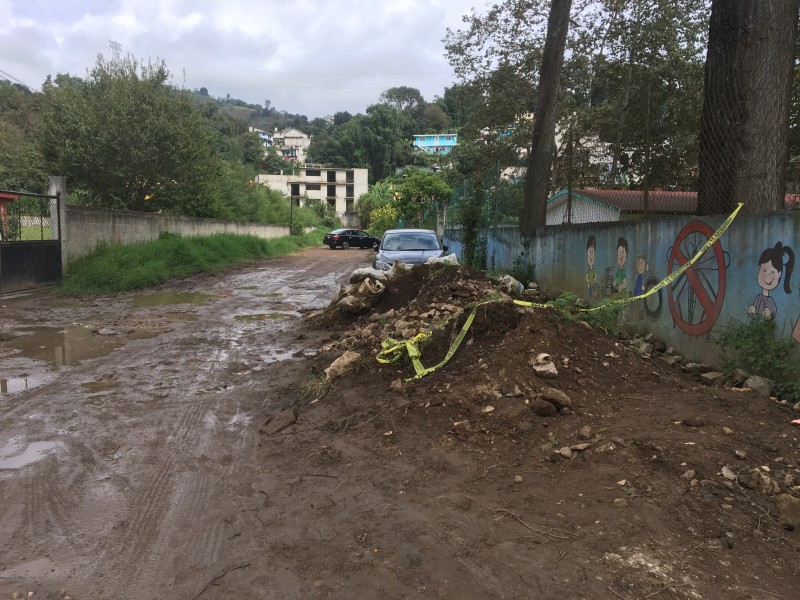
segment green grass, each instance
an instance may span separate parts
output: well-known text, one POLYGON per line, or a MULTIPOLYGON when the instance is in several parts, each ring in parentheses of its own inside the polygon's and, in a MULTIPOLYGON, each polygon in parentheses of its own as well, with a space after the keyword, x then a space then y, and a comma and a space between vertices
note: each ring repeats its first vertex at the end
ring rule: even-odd
POLYGON ((160 284, 172 278, 221 269, 229 266, 254 260, 286 255, 306 247, 320 245, 321 230, 300 236, 290 236, 266 240, 252 236, 221 234, 210 236, 186 238, 170 234, 163 235, 161 239, 145 243, 121 246, 102 246, 90 255, 71 263, 68 268, 68 274, 55 292, 70 295, 114 293, 150 287, 160 284))

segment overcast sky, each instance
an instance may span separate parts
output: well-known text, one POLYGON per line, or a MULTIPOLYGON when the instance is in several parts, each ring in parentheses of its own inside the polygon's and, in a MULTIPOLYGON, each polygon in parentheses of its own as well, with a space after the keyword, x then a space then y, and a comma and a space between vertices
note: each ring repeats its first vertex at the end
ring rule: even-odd
POLYGON ((110 57, 110 41, 121 45, 121 51, 141 59, 164 58, 172 74, 174 84, 192 89, 207 87, 211 96, 239 98, 258 105, 269 99, 274 108, 315 118, 346 110, 355 115, 377 101, 383 89, 404 85, 419 89, 428 102, 456 81, 444 55, 443 38, 447 28, 462 28, 461 17, 475 7, 483 13, 486 0, 11 0, 0 0, 0 79, 17 80, 38 91, 48 74, 68 73, 82 77, 94 63, 99 52, 110 57))

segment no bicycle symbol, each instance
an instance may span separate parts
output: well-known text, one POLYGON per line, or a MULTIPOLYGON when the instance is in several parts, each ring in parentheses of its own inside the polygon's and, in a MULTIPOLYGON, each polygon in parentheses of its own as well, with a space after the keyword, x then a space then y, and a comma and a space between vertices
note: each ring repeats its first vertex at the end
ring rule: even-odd
MULTIPOLYGON (((675 325, 689 335, 700 336, 709 332, 720 315, 724 301, 726 285, 726 269, 729 263, 729 257, 722 247, 721 243, 718 239, 707 253, 669 285, 668 297, 670 311, 675 325)), ((669 253, 668 272, 671 273, 689 261, 696 253, 714 234, 714 230, 702 221, 692 221, 680 231, 669 253)))

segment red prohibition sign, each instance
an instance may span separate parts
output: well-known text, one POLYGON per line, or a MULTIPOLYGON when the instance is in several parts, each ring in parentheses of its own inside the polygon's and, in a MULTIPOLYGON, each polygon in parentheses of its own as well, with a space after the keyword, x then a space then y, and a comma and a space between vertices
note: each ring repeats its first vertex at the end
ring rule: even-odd
MULTIPOLYGON (((686 333, 693 336, 700 336, 709 332, 720 315, 724 300, 726 285, 726 270, 724 253, 721 243, 718 239, 695 264, 688 269, 669 286, 668 298, 670 311, 677 326, 686 333), (697 315, 697 308, 701 309, 697 315)), ((667 271, 670 273, 688 262, 696 253, 714 234, 714 230, 702 221, 693 221, 685 226, 678 235, 670 251, 667 271)))

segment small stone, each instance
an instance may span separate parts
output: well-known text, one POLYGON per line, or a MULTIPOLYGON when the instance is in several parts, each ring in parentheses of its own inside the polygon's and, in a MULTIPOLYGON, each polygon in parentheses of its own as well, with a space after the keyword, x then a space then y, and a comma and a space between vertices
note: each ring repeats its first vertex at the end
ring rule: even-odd
POLYGON ((555 405, 557 409, 569 408, 573 408, 573 403, 570 397, 560 390, 550 387, 546 387, 541 390, 540 395, 541 398, 555 405))
POLYGON ((291 408, 281 412, 273 418, 262 428, 262 432, 271 435, 279 432, 296 422, 297 418, 297 409, 291 408))
POLYGON ((709 372, 701 374, 700 379, 701 383, 708 386, 715 385, 719 379, 724 379, 724 374, 720 372, 716 371, 709 371, 709 372))
POLYGON ((580 443, 582 444, 577 444, 570 446, 570 449, 574 451, 583 451, 591 447, 591 444, 587 443, 580 443))
POLYGON ((688 469, 690 470, 685 471, 683 475, 681 476, 682 478, 687 480, 691 480, 695 479, 696 475, 696 471, 692 469, 688 469))
POLYGON ((562 447, 557 451, 558 453, 566 458, 572 458, 573 456, 573 452, 570 447, 562 447))
POLYGON ((523 477, 519 475, 515 475, 514 479, 514 483, 517 484, 519 484, 523 482, 523 477))
POLYGON ((538 398, 534 398, 530 400, 530 407, 537 416, 548 417, 556 415, 557 409, 554 404, 538 398))
POLYGON ((743 460, 747 457, 747 452, 742 450, 735 450, 734 453, 736 457, 743 460))
POLYGON ((758 376, 750 376, 744 383, 744 387, 751 389, 752 391, 761 396, 769 397, 771 391, 774 386, 774 382, 766 378, 758 376))
POLYGON ((731 469, 726 466, 722 466, 721 473, 723 477, 730 480, 734 480, 736 479, 736 475, 731 469))
POLYGON ((618 508, 624 508, 628 506, 629 504, 627 499, 621 498, 615 498, 613 501, 614 506, 618 508))
POLYGON ((727 427, 723 427, 723 433, 726 435, 733 435, 734 433, 734 432, 731 428, 727 427))
POLYGON ((591 439, 592 435, 592 430, 590 426, 584 426, 579 430, 578 434, 578 438, 582 440, 587 440, 591 439))
POLYGON ((683 420, 683 424, 693 428, 697 428, 704 427, 705 423, 704 419, 697 417, 688 417, 683 420))
POLYGON ((403 390, 404 386, 402 379, 397 379, 393 381, 392 381, 390 385, 390 388, 392 391, 399 392, 403 390))
POLYGON ((565 416, 569 416, 575 413, 574 412, 574 411, 568 407, 566 407, 561 410, 561 414, 565 416))
POLYGON ((488 405, 484 407, 481 410, 482 413, 490 413, 494 411, 495 410, 494 406, 488 405))
POLYGON ((731 504, 727 503, 724 503, 720 505, 723 510, 728 510, 728 511, 733 509, 733 507, 731 504))
POLYGON ((788 528, 792 530, 800 528, 800 499, 788 494, 779 494, 776 499, 779 520, 788 528))

